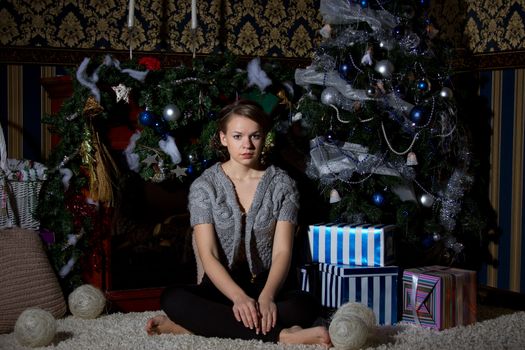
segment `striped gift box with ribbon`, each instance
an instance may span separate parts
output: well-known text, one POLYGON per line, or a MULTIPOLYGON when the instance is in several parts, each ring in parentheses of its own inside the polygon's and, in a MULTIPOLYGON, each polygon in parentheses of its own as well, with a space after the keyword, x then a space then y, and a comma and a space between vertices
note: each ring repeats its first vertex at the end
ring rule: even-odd
POLYGON ((396 226, 392 225, 377 225, 359 224, 355 225, 345 224, 328 224, 322 224, 310 225, 308 233, 311 257, 313 262, 337 264, 344 264, 358 266, 372 266, 377 267, 395 264, 394 234, 396 226))
POLYGON ((398 317, 398 304, 397 300, 398 290, 399 270, 398 266, 378 267, 369 267, 319 263, 305 266, 301 269, 301 275, 302 289, 310 292, 321 299, 321 304, 326 307, 336 308, 349 301, 362 303, 373 309, 379 324, 396 324, 398 317))
POLYGON ((441 330, 461 325, 466 325, 476 322, 476 272, 468 270, 438 266, 428 266, 426 267, 405 270, 403 274, 402 289, 403 306, 402 311, 402 320, 408 322, 415 323, 425 327, 441 330))

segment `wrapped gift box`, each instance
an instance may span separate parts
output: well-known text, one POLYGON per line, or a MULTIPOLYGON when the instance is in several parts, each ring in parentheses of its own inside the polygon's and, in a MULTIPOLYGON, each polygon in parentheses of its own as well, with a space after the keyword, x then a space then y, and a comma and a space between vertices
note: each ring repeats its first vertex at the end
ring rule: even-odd
POLYGON ((373 225, 361 224, 357 225, 341 224, 319 224, 317 225, 310 225, 308 234, 311 257, 313 262, 336 264, 344 264, 358 266, 370 266, 375 267, 391 265, 395 263, 394 235, 395 229, 395 225, 373 225))
POLYGON ((326 307, 336 308, 349 301, 362 303, 373 309, 379 324, 395 324, 398 319, 398 305, 397 301, 398 289, 398 281, 400 277, 399 268, 395 266, 381 267, 369 267, 319 263, 306 266, 301 269, 302 289, 310 292, 321 299, 321 304, 326 307))
POLYGON ((403 274, 402 287, 402 297, 403 301, 402 314, 403 321, 415 323, 425 327, 434 328, 440 330, 460 325, 466 325, 476 322, 476 293, 477 287, 476 272, 467 270, 438 266, 429 266, 420 268, 405 270, 403 274))

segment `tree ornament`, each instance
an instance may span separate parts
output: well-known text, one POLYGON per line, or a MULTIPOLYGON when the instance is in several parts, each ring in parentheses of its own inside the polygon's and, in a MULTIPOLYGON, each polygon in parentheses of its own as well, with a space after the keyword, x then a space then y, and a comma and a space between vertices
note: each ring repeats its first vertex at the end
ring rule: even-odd
POLYGON ((419 0, 420 5, 423 7, 428 7, 430 4, 430 0, 419 0))
POLYGON ((385 59, 378 62, 377 63, 374 69, 384 77, 387 78, 391 76, 394 71, 394 66, 390 61, 385 59))
POLYGON ((409 118, 413 123, 416 126, 420 126, 425 125, 428 120, 428 114, 427 110, 423 107, 418 105, 415 105, 411 110, 409 114, 409 118))
POLYGON ((326 105, 330 105, 331 104, 336 105, 339 103, 340 99, 340 94, 336 88, 332 87, 326 87, 321 94, 321 102, 326 105))
POLYGON ((389 38, 382 38, 379 43, 379 47, 384 49, 389 50, 393 49, 394 45, 394 41, 389 38))
POLYGON ((450 88, 446 87, 443 87, 440 91, 440 95, 442 98, 451 99, 453 96, 453 92, 450 88))
POLYGON ((377 88, 371 85, 366 89, 366 94, 367 96, 372 98, 377 96, 377 88))
POLYGON ((369 1, 367 0, 360 0, 359 2, 362 8, 367 8, 369 4, 369 1))
POLYGON ((319 31, 319 33, 322 37, 326 39, 330 38, 331 34, 331 28, 330 24, 325 24, 319 31))
POLYGON ((413 166, 418 165, 417 157, 415 153, 415 152, 412 151, 407 154, 407 158, 406 165, 409 166, 413 166))
POLYGON ((183 168, 177 165, 175 169, 171 171, 179 178, 183 176, 187 176, 187 168, 183 168))
POLYGON ((175 121, 179 119, 181 115, 181 113, 179 109, 176 105, 172 104, 167 104, 169 105, 166 105, 163 111, 163 116, 164 120, 169 121, 175 121))
POLYGON ((416 86, 419 92, 424 93, 425 93, 429 92, 431 88, 431 84, 429 80, 426 78, 422 78, 418 80, 416 86))
POLYGON ((193 164, 189 164, 187 168, 185 170, 186 174, 190 175, 190 176, 194 174, 195 170, 193 164))
POLYGON ((381 192, 375 192, 372 196, 372 201, 375 205, 379 207, 383 206, 385 202, 385 198, 383 193, 381 192))
POLYGON ((337 190, 336 189, 332 189, 330 192, 330 194, 329 203, 332 204, 336 203, 342 200, 337 190))
POLYGON ((14 327, 14 334, 15 338, 21 346, 36 347, 43 347, 49 345, 55 337, 56 329, 56 321, 53 315, 48 311, 38 308, 31 308, 23 311, 18 317, 14 327))
POLYGON ((434 232, 432 236, 434 241, 436 241, 436 242, 440 240, 441 239, 441 235, 437 232, 434 232))
POLYGON ((116 101, 117 103, 121 101, 122 100, 127 103, 129 103, 129 96, 131 89, 120 83, 120 84, 116 86, 112 86, 113 91, 115 91, 116 95, 116 101))
POLYGON ((422 194, 420 198, 420 202, 424 207, 429 208, 433 206, 434 200, 433 196, 432 196, 428 194, 422 194))
POLYGON ((366 51, 361 60, 361 64, 371 66, 373 63, 373 49, 372 47, 368 47, 366 51))
POLYGON ((351 60, 346 60, 338 65, 338 70, 340 77, 349 82, 355 78, 355 71, 356 71, 352 64, 351 60))
POLYGON ((153 126, 157 118, 156 118, 155 114, 150 111, 147 109, 139 113, 139 121, 141 125, 146 126, 153 126))
POLYGON ((86 101, 83 110, 83 116, 88 118, 92 118, 98 115, 104 111, 104 108, 97 101, 94 96, 89 96, 86 101))

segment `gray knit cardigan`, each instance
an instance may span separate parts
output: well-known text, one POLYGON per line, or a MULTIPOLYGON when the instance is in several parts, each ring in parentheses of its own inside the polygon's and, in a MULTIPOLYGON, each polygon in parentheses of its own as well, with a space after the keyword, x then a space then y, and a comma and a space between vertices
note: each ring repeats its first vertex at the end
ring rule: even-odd
POLYGON ((271 264, 272 248, 275 228, 277 221, 288 221, 296 225, 299 206, 299 196, 295 183, 283 170, 271 165, 265 171, 257 186, 253 201, 245 217, 245 225, 243 225, 243 217, 233 184, 222 169, 221 165, 217 163, 203 172, 204 173, 191 184, 189 196, 189 208, 192 227, 198 224, 213 224, 219 244, 220 260, 230 270, 237 255, 241 253, 240 246, 244 241, 246 257, 251 273, 256 275, 269 269, 271 264))

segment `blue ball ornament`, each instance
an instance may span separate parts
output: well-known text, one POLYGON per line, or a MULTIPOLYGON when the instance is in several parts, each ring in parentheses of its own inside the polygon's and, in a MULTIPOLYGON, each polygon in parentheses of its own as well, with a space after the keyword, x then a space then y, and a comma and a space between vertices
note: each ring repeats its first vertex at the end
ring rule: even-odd
POLYGON ((360 0, 359 2, 362 8, 364 8, 368 7, 369 3, 369 1, 367 0, 360 0))
POLYGON ((424 248, 429 248, 433 246, 435 242, 433 238, 433 236, 429 235, 422 239, 422 244, 424 248))
POLYGON ((352 80, 355 76, 355 70, 352 63, 347 61, 341 63, 338 67, 338 71, 341 78, 347 81, 348 81, 352 80))
POLYGON ((409 118, 415 125, 419 126, 423 125, 427 122, 428 118, 428 113, 426 109, 424 107, 415 105, 411 110, 409 114, 409 118))
POLYGON ((430 91, 431 85, 428 79, 424 78, 418 80, 416 85, 418 90, 419 91, 423 93, 430 91))
POLYGON ((194 166, 191 164, 189 164, 185 171, 187 171, 185 172, 189 175, 193 175, 195 171, 194 166))
POLYGON ((419 2, 422 7, 426 7, 430 5, 430 0, 419 0, 419 2))
POLYGON ((372 195, 372 201, 375 205, 379 207, 383 205, 385 202, 385 198, 382 192, 377 192, 372 195))
POLYGON ((157 119, 157 118, 155 115, 155 114, 148 110, 146 110, 139 113, 139 122, 144 126, 153 126, 153 125, 157 119))

